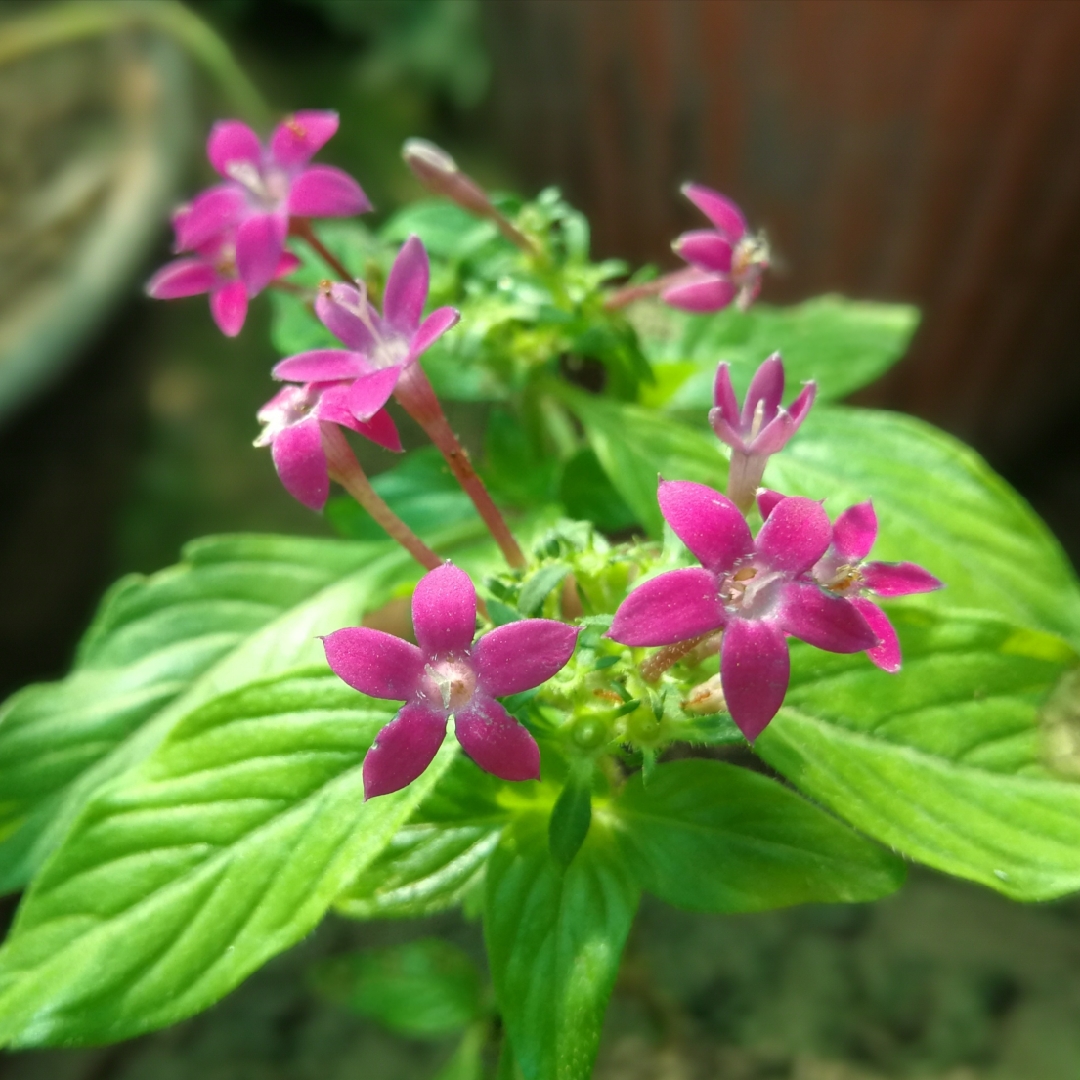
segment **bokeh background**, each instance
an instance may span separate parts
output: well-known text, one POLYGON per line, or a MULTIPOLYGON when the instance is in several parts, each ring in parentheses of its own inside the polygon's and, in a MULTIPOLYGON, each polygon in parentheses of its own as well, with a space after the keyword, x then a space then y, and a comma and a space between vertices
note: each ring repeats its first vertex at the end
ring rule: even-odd
MULTIPOLYGON (((228 45, 275 115, 303 106, 338 108, 342 127, 322 157, 359 176, 381 215, 420 193, 398 157, 402 139, 419 134, 443 144, 485 184, 533 192, 554 182, 592 219, 596 253, 674 267, 669 239, 695 221, 677 186, 691 177, 730 193, 768 234, 778 260, 763 299, 781 304, 825 292, 919 304, 925 317, 906 359, 859 401, 919 414, 970 441, 1043 512, 1076 561, 1080 542, 1080 2, 1061 0, 218 0, 62 8, 7 0, 0 10, 0 692, 61 673, 104 587, 119 574, 169 565, 187 538, 237 528, 325 533, 327 526, 282 495, 267 456, 250 450, 256 408, 271 394, 267 307, 260 300, 236 343, 219 336, 201 300, 156 305, 141 297, 140 282, 168 256, 167 209, 210 177, 200 147, 209 121, 234 110, 245 91, 198 16, 228 45), (26 31, 25 16, 70 16, 68 35, 26 31)), ((1080 1073, 1080 907, 1074 901, 1025 909, 973 888, 921 873, 896 897, 869 909, 812 909, 737 919, 695 918, 648 906, 633 939, 599 1066, 602 1076, 839 1079, 902 1077, 1074 1080, 1080 1073)), ((305 964, 338 948, 421 932, 333 922, 204 1017, 116 1049, 0 1058, 0 1076, 53 1078, 434 1076, 445 1049, 404 1043, 314 998, 304 986, 305 964)), ((435 926, 476 950, 476 928, 449 917, 435 926)))

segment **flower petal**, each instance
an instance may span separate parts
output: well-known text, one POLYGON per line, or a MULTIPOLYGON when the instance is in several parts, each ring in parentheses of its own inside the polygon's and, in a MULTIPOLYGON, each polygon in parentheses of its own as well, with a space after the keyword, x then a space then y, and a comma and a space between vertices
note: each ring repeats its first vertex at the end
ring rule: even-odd
POLYGON ((352 426, 354 430, 383 448, 396 453, 403 453, 403 448, 397 428, 391 416, 386 410, 382 409, 373 414, 367 421, 361 421, 355 420, 352 426))
POLYGON ((774 353, 760 364, 752 379, 745 398, 741 416, 741 424, 743 432, 750 431, 760 404, 761 407, 761 419, 758 425, 758 431, 776 417, 783 395, 785 376, 782 360, 779 353, 774 353))
POLYGON ((332 334, 352 349, 367 355, 374 351, 376 343, 368 326, 358 313, 366 309, 367 301, 358 288, 350 284, 335 282, 327 288, 321 288, 315 300, 315 314, 332 334))
POLYGON ((282 484, 291 495, 310 509, 321 511, 329 494, 329 482, 325 454, 323 450, 319 425, 315 417, 303 422, 286 427, 277 434, 272 443, 272 458, 282 484))
POLYGON ((379 732, 363 763, 363 777, 365 800, 402 789, 420 776, 436 755, 445 737, 447 719, 444 713, 421 705, 410 704, 403 707, 394 719, 379 732))
POLYGON ((414 360, 425 351, 440 337, 460 320, 460 314, 455 308, 447 306, 440 308, 433 312, 425 319, 411 339, 409 346, 409 359, 414 360))
POLYGON ((684 568, 667 572, 645 582, 632 590, 616 612, 612 625, 606 636, 622 644, 633 646, 662 646, 685 640, 722 627, 725 622, 725 614, 717 592, 715 576, 703 568, 684 568))
POLYGON ((179 209, 173 216, 176 251, 189 251, 199 249, 210 242, 219 240, 223 234, 234 228, 245 214, 247 201, 243 191, 231 183, 211 188, 195 196, 191 203, 179 209))
POLYGON ((279 164, 285 166, 303 165, 338 131, 339 119, 337 112, 328 110, 301 110, 294 113, 277 126, 271 136, 270 149, 273 159, 279 164))
POLYGON ((709 276, 690 281, 682 281, 661 291, 661 299, 672 307, 695 313, 711 313, 719 311, 729 306, 735 297, 738 288, 725 278, 709 276))
POLYGON ((209 301, 212 316, 219 329, 228 337, 235 337, 243 327, 248 309, 248 299, 246 290, 242 281, 230 281, 211 291, 209 301))
POLYGON ((456 713, 454 719, 456 737, 468 756, 482 769, 504 780, 518 781, 539 779, 540 773, 540 751, 533 736, 496 701, 478 693, 466 708, 456 713))
POLYGON ((361 376, 354 381, 348 393, 348 408, 358 420, 366 421, 384 407, 396 387, 402 371, 400 367, 394 366, 375 370, 361 376))
POLYGON ((732 501, 706 485, 688 481, 660 481, 658 497, 661 512, 676 534, 706 569, 719 572, 730 570, 737 560, 753 551, 754 547, 752 535, 743 515, 732 501))
POLYGON ((782 630, 818 648, 835 653, 854 653, 875 647, 879 642, 877 636, 851 601, 827 594, 814 583, 797 582, 786 585, 776 620, 782 630))
POLYGON ((246 286, 249 296, 255 296, 274 278, 282 255, 287 228, 287 218, 280 214, 253 214, 238 227, 236 241, 236 255, 237 271, 246 286))
POLYGON ((371 204, 358 182, 342 170, 326 165, 315 165, 307 168, 291 181, 287 202, 287 207, 290 214, 301 217, 345 217, 367 212, 372 209, 371 204))
POLYGON ((421 649, 429 656, 451 652, 460 653, 469 649, 476 631, 476 594, 472 581, 464 571, 448 562, 426 574, 417 585, 412 598, 412 617, 414 633, 421 649))
POLYGON ((682 258, 708 272, 727 274, 731 271, 732 257, 732 246, 729 240, 714 230, 699 230, 685 233, 679 236, 672 245, 674 251, 682 258))
POLYGON ((750 454, 750 447, 738 430, 738 416, 735 425, 731 424, 725 417, 719 408, 712 408, 707 416, 717 438, 734 450, 746 454, 750 454))
POLYGON ((892 563, 872 562, 862 565, 860 573, 863 586, 881 597, 895 597, 937 590, 945 586, 942 582, 923 568, 910 562, 892 563))
POLYGON ((774 490, 762 488, 759 488, 757 494, 757 503, 760 514, 763 520, 767 519, 777 504, 786 497, 782 494, 774 490))
POLYGON ((879 644, 867 650, 867 655, 876 666, 889 673, 895 673, 900 670, 902 657, 899 641, 895 630, 882 609, 866 598, 858 597, 851 601, 855 606, 879 639, 879 644))
POLYGON ((549 619, 526 619, 498 627, 480 638, 473 650, 473 662, 478 678, 478 686, 493 698, 518 693, 540 685, 564 667, 573 653, 580 629, 549 619))
POLYGON ((262 148, 259 138, 250 127, 238 120, 217 121, 212 127, 207 142, 207 155, 212 166, 219 174, 226 178, 230 177, 229 166, 236 163, 249 164, 257 168, 261 165, 262 148))
POLYGON ((156 299, 167 300, 188 297, 209 292, 217 283, 218 275, 214 267, 197 258, 181 258, 173 261, 160 268, 146 284, 145 289, 148 295, 156 299))
POLYGON ((756 437, 748 441, 752 452, 757 455, 766 456, 777 453, 785 447, 795 432, 796 426, 790 414, 785 410, 781 409, 776 416, 762 427, 756 437))
POLYGON ((878 529, 877 519, 871 500, 851 506, 839 515, 833 526, 833 547, 841 560, 846 563, 857 563, 862 561, 869 553, 875 541, 878 529))
POLYGON ((816 382, 812 380, 804 384, 803 388, 788 409, 794 425, 792 434, 800 426, 811 407, 816 396, 816 382))
POLYGON ((736 396, 731 381, 729 363, 722 362, 718 365, 714 383, 713 394, 715 407, 724 421, 733 429, 738 429, 740 425, 740 412, 736 396))
POLYGON ((336 675, 350 686, 371 697, 405 701, 416 692, 424 673, 424 658, 421 649, 399 637, 367 627, 348 627, 326 635, 322 640, 327 662, 336 675))
POLYGON ((279 261, 275 274, 275 281, 290 274, 299 268, 301 264, 300 259, 286 249, 283 253, 279 261))
POLYGON ((789 497, 776 504, 759 532, 756 543, 756 552, 762 563, 771 569, 787 571, 796 574, 806 571, 818 561, 828 548, 831 539, 832 531, 827 515, 820 503, 806 497, 789 497))
POLYGON ((403 333, 414 334, 418 328, 428 293, 430 269, 427 253, 419 237, 414 235, 409 237, 397 255, 386 284, 383 301, 383 316, 392 327, 403 333))
POLYGON ((783 703, 790 677, 790 660, 783 632, 767 623, 735 619, 725 629, 721 643, 721 684, 728 710, 733 720, 749 741, 753 742, 776 714, 783 703))
POLYGON ((368 371, 369 367, 362 355, 351 351, 334 349, 316 349, 289 357, 279 362, 272 370, 273 377, 280 380, 296 382, 333 381, 340 379, 353 379, 368 371))
POLYGON ((734 244, 747 232, 747 226, 741 211, 734 202, 717 192, 705 186, 693 183, 687 183, 682 188, 682 193, 710 219, 717 229, 726 234, 734 244))

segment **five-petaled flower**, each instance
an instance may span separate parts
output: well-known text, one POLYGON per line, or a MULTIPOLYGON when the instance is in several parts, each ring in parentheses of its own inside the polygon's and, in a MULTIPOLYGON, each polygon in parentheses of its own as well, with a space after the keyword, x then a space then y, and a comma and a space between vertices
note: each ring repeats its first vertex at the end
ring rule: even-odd
POLYGON ((762 237, 749 234, 745 219, 736 204, 717 192, 702 185, 688 183, 681 190, 711 221, 715 228, 684 233, 675 240, 672 246, 676 253, 690 264, 689 270, 672 275, 672 283, 661 292, 662 299, 674 307, 697 313, 717 312, 735 301, 741 310, 746 310, 758 295, 763 274, 769 264, 768 246, 762 237))
POLYGON ((315 301, 318 317, 349 349, 319 349, 296 355, 280 362, 272 371, 276 378, 292 381, 351 380, 347 404, 355 416, 364 421, 385 405, 401 378, 421 354, 458 321, 459 313, 452 307, 439 308, 421 322, 428 291, 430 270, 426 251, 419 238, 412 236, 406 241, 395 260, 385 287, 382 316, 369 302, 363 288, 343 283, 326 284, 315 301))
POLYGON ((309 164, 310 158, 333 136, 339 124, 335 111, 300 110, 276 127, 266 147, 248 126, 237 120, 220 121, 212 127, 207 144, 209 161, 225 182, 195 196, 177 225, 177 246, 180 251, 196 250, 223 234, 229 234, 235 246, 236 269, 251 298, 264 288, 277 274, 291 218, 350 216, 370 210, 370 203, 358 183, 342 170, 330 166, 309 164))
POLYGON ((305 506, 318 511, 325 505, 329 492, 328 464, 323 444, 322 424, 327 423, 348 427, 387 449, 400 453, 402 447, 394 422, 385 410, 378 410, 365 421, 357 420, 348 407, 349 381, 304 384, 285 387, 259 410, 257 417, 265 426, 253 445, 260 447, 269 445, 276 470, 286 490, 305 506))
POLYGON ((828 550, 833 534, 827 515, 819 503, 802 497, 785 498, 775 504, 755 540, 738 506, 715 490, 695 482, 660 482, 660 508, 671 527, 703 566, 665 572, 634 589, 617 611, 608 636, 629 646, 665 646, 723 629, 720 648, 720 674, 724 697, 733 720, 752 742, 779 710, 788 686, 790 666, 785 634, 832 652, 853 653, 876 647, 879 638, 853 603, 826 590, 807 576, 828 550))
MULTIPOLYGON (((204 242, 190 255, 169 262, 155 273, 146 285, 147 294, 156 299, 175 299, 208 293, 211 314, 219 329, 228 337, 236 336, 244 325, 248 307, 248 291, 237 274, 234 238, 226 232, 204 242)), ((286 250, 280 257, 273 279, 287 275, 299 266, 299 260, 286 250)), ((180 224, 191 210, 184 208, 177 212, 174 223, 179 232, 180 224)))
POLYGON ((741 411, 731 382, 729 366, 726 362, 719 363, 714 385, 714 407, 709 414, 709 420, 717 437, 732 448, 729 476, 729 495, 744 512, 751 508, 769 456, 780 451, 800 427, 814 401, 817 386, 813 381, 807 382, 793 403, 786 409, 781 406, 785 382, 785 375, 780 353, 774 353, 760 365, 750 384, 741 411))
POLYGON ((579 629, 553 620, 527 619, 496 628, 474 642, 477 602, 474 586, 466 573, 448 563, 428 573, 418 584, 412 597, 412 619, 417 645, 372 628, 356 627, 339 630, 323 638, 327 661, 335 673, 352 687, 372 697, 406 701, 396 716, 379 734, 363 763, 364 790, 368 798, 400 790, 418 777, 431 762, 443 741, 448 719, 453 717, 455 734, 463 749, 481 768, 507 781, 539 778, 540 754, 533 736, 495 699, 538 687, 566 664, 573 653, 579 629))
MULTIPOLYGON (((879 644, 867 650, 867 656, 880 668, 892 674, 900 670, 901 652, 896 633, 884 611, 868 597, 872 594, 886 599, 937 590, 943 587, 943 583, 923 568, 911 562, 891 563, 865 561, 876 539, 879 524, 870 500, 844 510, 834 522, 832 541, 824 556, 812 567, 811 576, 823 587, 836 595, 847 598, 860 612, 879 639, 879 644)), ((763 518, 767 518, 784 496, 771 490, 759 493, 758 502, 763 518)))

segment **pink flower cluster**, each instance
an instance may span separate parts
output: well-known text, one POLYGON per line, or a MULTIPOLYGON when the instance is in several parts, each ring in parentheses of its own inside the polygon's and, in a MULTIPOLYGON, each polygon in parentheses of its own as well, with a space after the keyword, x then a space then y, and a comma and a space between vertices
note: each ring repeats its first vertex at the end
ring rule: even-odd
POLYGON ((338 118, 336 112, 309 110, 297 112, 276 127, 266 147, 247 125, 232 119, 214 124, 207 142, 207 157, 223 181, 199 194, 174 214, 175 250, 184 255, 159 270, 147 284, 147 292, 156 299, 171 299, 208 293, 213 319, 225 335, 236 336, 244 324, 249 301, 272 281, 293 271, 299 262, 284 249, 292 218, 352 216, 372 208, 359 184, 344 172, 331 166, 310 164, 310 159, 337 132, 338 118))

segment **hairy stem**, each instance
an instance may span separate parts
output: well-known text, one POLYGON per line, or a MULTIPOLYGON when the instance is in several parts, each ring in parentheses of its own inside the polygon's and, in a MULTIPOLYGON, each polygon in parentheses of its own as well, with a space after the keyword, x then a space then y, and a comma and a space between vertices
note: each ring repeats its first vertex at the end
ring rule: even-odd
POLYGON ((714 635, 716 631, 710 631, 705 634, 666 646, 650 656, 640 665, 640 671, 643 678, 650 683, 656 682, 660 677, 676 663, 688 655, 700 644, 714 635))
POLYGON ((514 568, 523 568, 527 562, 521 549, 449 424, 427 377, 419 363, 414 362, 405 368, 395 389, 395 398, 404 409, 423 429, 445 458, 453 474, 472 501, 510 566, 514 568))
POLYGON ((303 240, 314 250, 342 281, 353 283, 355 278, 344 265, 319 239, 314 232, 309 220, 305 218, 290 218, 289 233, 303 240))
POLYGON ((604 301, 604 308, 609 311, 621 309, 636 301, 657 295, 665 289, 691 278, 694 272, 688 268, 668 273, 650 281, 627 285, 609 294, 604 301))
POLYGON ((338 426, 323 421, 320 425, 324 450, 327 458, 329 476, 346 490, 394 540, 398 542, 426 569, 431 570, 443 565, 444 560, 420 540, 375 491, 338 426))

